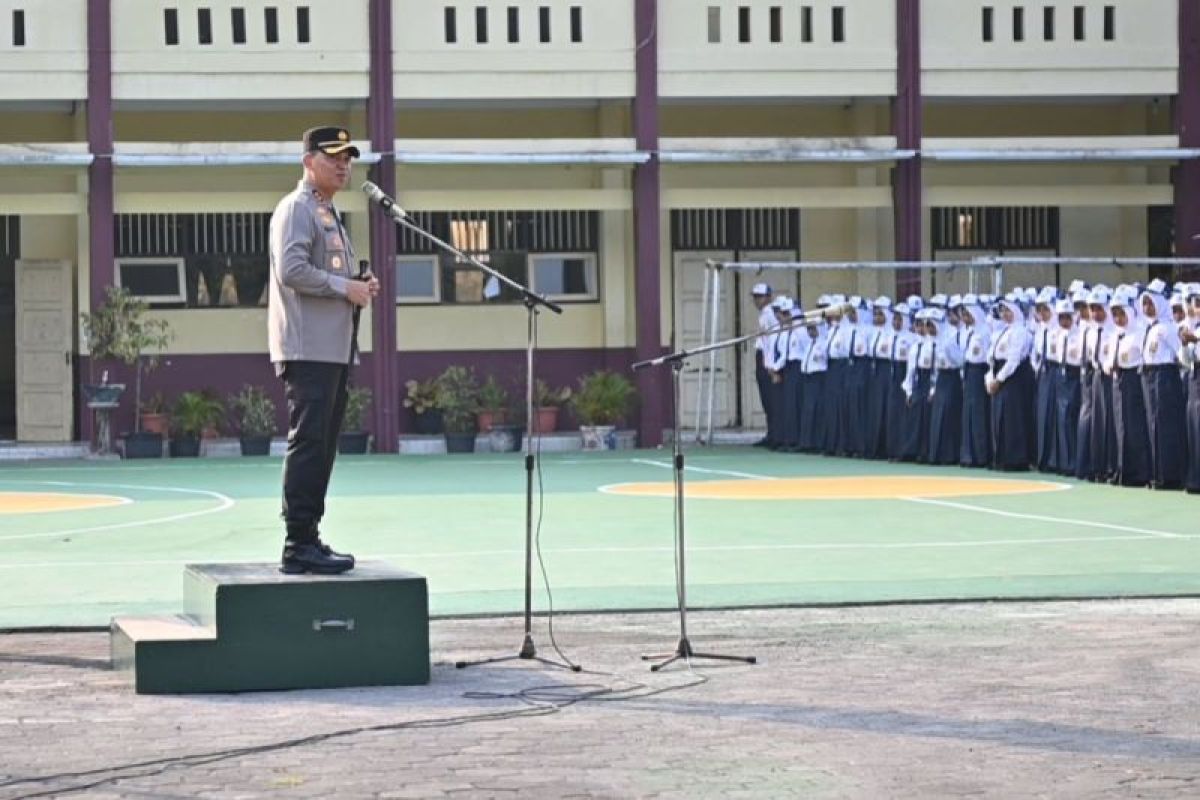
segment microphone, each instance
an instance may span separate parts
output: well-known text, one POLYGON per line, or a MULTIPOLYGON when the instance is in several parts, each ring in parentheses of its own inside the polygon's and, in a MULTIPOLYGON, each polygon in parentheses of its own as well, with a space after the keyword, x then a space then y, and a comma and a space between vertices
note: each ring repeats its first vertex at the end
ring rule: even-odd
POLYGON ((383 208, 385 212, 398 221, 403 220, 408 218, 408 214, 400 207, 385 193, 373 182, 367 181, 362 184, 361 189, 369 198, 377 203, 383 208))

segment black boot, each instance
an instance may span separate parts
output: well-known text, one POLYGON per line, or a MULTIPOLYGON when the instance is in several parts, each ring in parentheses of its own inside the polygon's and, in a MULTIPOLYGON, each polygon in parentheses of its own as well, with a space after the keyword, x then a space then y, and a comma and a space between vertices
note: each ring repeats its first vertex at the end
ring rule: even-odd
POLYGON ((319 529, 318 524, 313 524, 310 530, 310 536, 325 555, 340 558, 349 559, 352 566, 356 563, 355 557, 351 554, 347 553, 340 553, 335 551, 321 540, 321 535, 319 529))
POLYGON ((282 554, 280 571, 286 574, 338 574, 351 570, 355 563, 353 557, 336 555, 318 540, 296 540, 288 539, 285 543, 282 554))

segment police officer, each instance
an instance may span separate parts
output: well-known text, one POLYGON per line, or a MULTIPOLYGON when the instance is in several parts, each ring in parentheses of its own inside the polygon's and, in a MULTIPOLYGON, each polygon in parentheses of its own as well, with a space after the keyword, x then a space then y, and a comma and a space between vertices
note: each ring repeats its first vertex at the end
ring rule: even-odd
POLYGON ((345 407, 349 366, 357 357, 354 335, 355 309, 368 306, 379 290, 379 281, 368 274, 357 280, 352 274, 354 252, 332 198, 349 184, 352 160, 360 155, 345 128, 317 127, 303 133, 303 177, 295 189, 280 201, 271 218, 268 328, 270 359, 284 382, 289 414, 289 435, 283 471, 283 516, 287 535, 282 555, 281 571, 290 574, 310 573, 335 574, 354 568, 354 556, 335 552, 321 541, 318 526, 325 510, 325 499, 345 407))

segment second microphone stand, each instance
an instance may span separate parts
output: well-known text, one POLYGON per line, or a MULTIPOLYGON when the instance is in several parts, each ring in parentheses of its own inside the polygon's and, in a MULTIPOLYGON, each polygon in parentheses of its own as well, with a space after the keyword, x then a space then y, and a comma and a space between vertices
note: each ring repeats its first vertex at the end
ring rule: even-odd
POLYGON ((537 337, 537 316, 541 308, 546 308, 557 314, 563 313, 561 307, 422 228, 411 220, 408 215, 376 187, 368 183, 363 188, 367 194, 378 202, 395 222, 480 270, 520 295, 527 314, 526 371, 526 408, 527 430, 524 447, 524 460, 526 477, 524 579, 524 636, 520 649, 514 654, 473 661, 457 661, 457 668, 515 660, 534 660, 547 665, 580 671, 580 665, 555 661, 539 656, 532 636, 532 585, 533 533, 533 481, 540 448, 534 446, 533 419, 534 359, 537 337))

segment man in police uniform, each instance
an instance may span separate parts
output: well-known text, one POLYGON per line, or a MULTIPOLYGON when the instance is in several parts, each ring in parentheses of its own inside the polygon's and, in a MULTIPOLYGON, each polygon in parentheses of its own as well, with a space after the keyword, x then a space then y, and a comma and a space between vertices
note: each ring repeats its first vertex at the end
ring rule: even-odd
POLYGON ((268 334, 271 361, 284 381, 289 413, 289 436, 283 472, 283 514, 287 536, 283 550, 281 572, 335 574, 354 568, 354 556, 335 552, 320 540, 318 526, 325 509, 325 499, 345 407, 349 367, 357 358, 354 325, 356 309, 367 307, 379 290, 379 281, 371 275, 355 276, 351 268, 355 255, 341 220, 332 203, 335 194, 349 183, 352 159, 360 155, 346 130, 336 127, 318 127, 303 133, 303 177, 296 189, 281 200, 271 217, 268 334))
MULTIPOLYGON (((755 377, 761 403, 768 420, 768 431, 772 430, 770 417, 772 413, 771 388, 772 381, 768 370, 765 365, 769 336, 763 332, 773 329, 778 325, 772 304, 772 288, 767 283, 756 283, 752 289, 752 298, 758 313, 758 329, 760 334, 755 341, 755 377)), ((753 446, 767 447, 772 443, 767 435, 753 446)))

